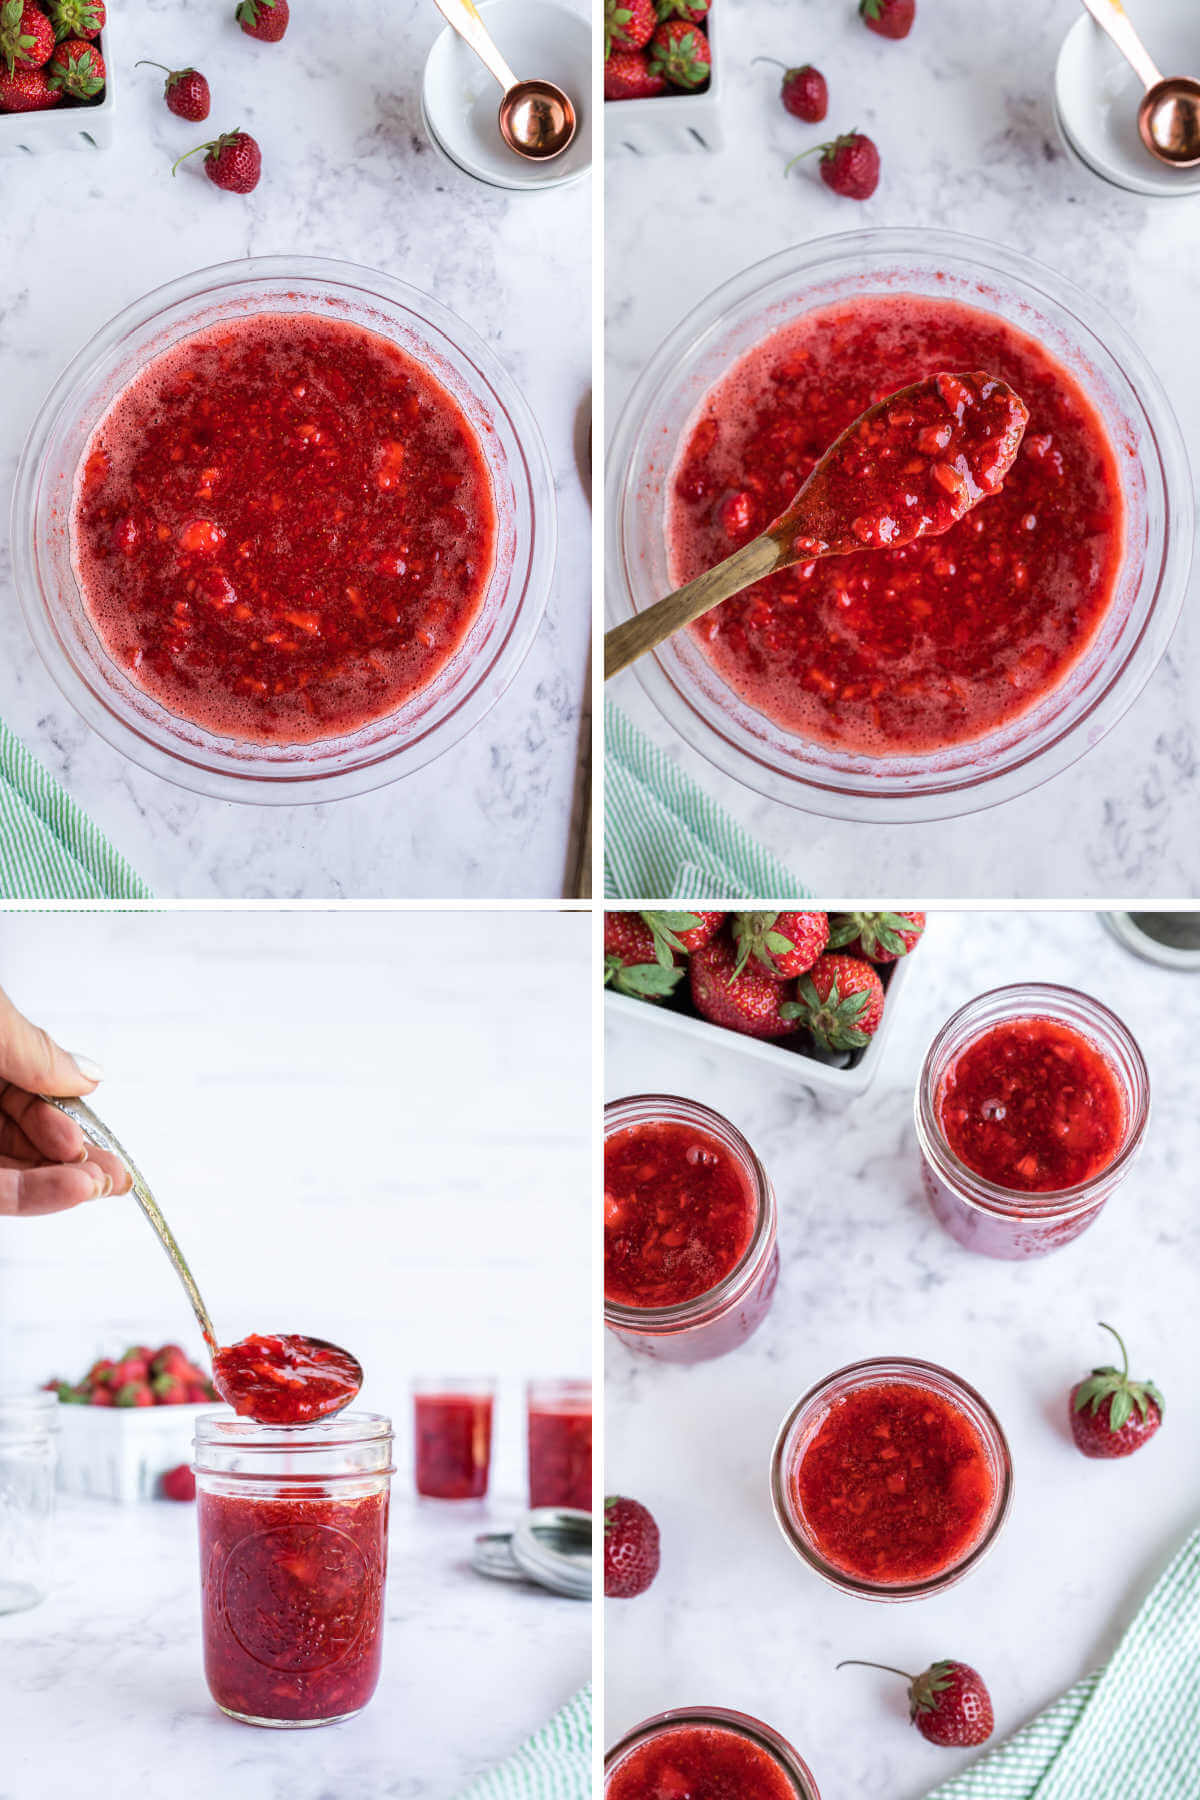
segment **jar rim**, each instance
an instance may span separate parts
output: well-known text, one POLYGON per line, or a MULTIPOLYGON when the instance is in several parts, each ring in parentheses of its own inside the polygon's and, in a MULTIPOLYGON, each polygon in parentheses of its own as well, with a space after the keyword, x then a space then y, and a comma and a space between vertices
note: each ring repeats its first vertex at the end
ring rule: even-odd
POLYGON ((619 1329, 661 1336, 706 1322, 710 1315, 723 1313, 756 1278, 775 1231, 775 1195, 764 1165, 740 1129, 713 1108, 685 1096, 657 1093, 627 1095, 606 1104, 604 1111, 605 1142, 619 1131, 672 1116, 662 1109, 682 1108, 742 1159, 753 1184, 756 1212, 754 1232, 741 1257, 718 1283, 691 1299, 659 1307, 638 1307, 604 1299, 605 1323, 619 1329))
POLYGON ((1141 1148, 1150 1111, 1149 1071, 1139 1044, 1120 1016, 1094 996, 1063 984, 1032 982, 1003 984, 970 998, 947 1019, 926 1050, 914 1097, 915 1124, 920 1149, 941 1177, 953 1186, 957 1199, 979 1211, 1034 1221, 1060 1220, 1086 1210, 1121 1178, 1141 1148), (943 1071, 937 1059, 965 1047, 994 1024, 1046 1018, 1068 1025, 1092 1043, 1118 1078, 1129 1112, 1123 1144, 1109 1163, 1079 1184, 1040 1192, 1006 1188, 975 1171, 956 1154, 943 1133, 937 1112, 937 1088, 943 1071), (970 1029, 975 1019, 992 1007, 995 1016, 981 1020, 977 1030, 970 1029), (1000 1010, 1010 1000, 1012 1010, 1000 1010))
POLYGON ((646 1719, 626 1732, 604 1755, 605 1781, 631 1751, 673 1730, 690 1727, 725 1731, 748 1740, 767 1753, 792 1781, 798 1800, 821 1800, 814 1777, 801 1756, 781 1733, 752 1715, 717 1706, 689 1706, 670 1709, 646 1719))
POLYGON ((342 1412, 332 1417, 297 1425, 266 1424, 226 1411, 201 1414, 195 1421, 195 1446, 219 1445, 249 1452, 283 1450, 290 1454, 326 1450, 372 1442, 390 1443, 393 1435, 390 1417, 374 1412, 342 1412))
POLYGON ((1011 1452, 1005 1432, 991 1406, 971 1384, 947 1368, 927 1360, 900 1356, 875 1356, 851 1363, 822 1378, 793 1404, 780 1425, 772 1453, 769 1480, 772 1508, 785 1541, 815 1572, 843 1591, 872 1601, 891 1602, 923 1598, 957 1583, 979 1563, 995 1543, 1011 1508, 1014 1480, 1011 1452), (981 1534, 959 1560, 923 1580, 898 1583, 874 1583, 845 1571, 822 1555, 795 1518, 790 1501, 793 1440, 803 1420, 842 1386, 859 1387, 873 1381, 924 1384, 956 1404, 978 1430, 997 1476, 991 1514, 981 1534))

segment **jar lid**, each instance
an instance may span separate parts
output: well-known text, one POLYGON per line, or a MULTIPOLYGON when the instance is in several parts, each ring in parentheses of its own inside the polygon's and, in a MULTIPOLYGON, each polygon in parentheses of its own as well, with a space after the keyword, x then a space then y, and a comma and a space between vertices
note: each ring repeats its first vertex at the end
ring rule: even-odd
POLYGON ((592 1514, 579 1510, 563 1508, 537 1508, 524 1516, 511 1533, 484 1533, 475 1539, 471 1563, 478 1573, 495 1579, 529 1582, 566 1597, 590 1600, 592 1588, 592 1514))
POLYGON ((1160 966, 1182 970, 1200 970, 1200 912, 1149 911, 1136 913, 1116 912, 1101 914, 1102 919, 1114 937, 1125 947, 1144 959, 1160 966))

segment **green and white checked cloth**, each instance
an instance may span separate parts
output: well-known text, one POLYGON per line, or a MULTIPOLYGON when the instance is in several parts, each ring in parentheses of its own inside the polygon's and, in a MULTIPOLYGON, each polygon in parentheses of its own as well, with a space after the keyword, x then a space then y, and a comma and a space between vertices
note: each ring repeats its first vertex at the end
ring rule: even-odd
POLYGON ((702 901, 716 899, 791 899, 807 897, 809 891, 765 849, 757 844, 670 759, 646 738, 614 704, 605 703, 604 842, 606 898, 702 901))
POLYGON ((590 1686, 584 1687, 510 1758, 472 1782, 456 1800, 591 1800, 592 1703, 590 1686))
POLYGON ((1107 1667, 1082 1680, 1004 1744, 928 1795, 927 1800, 1196 1800, 1200 1793, 1200 1529, 1196 1530, 1175 1557, 1131 1623, 1107 1667))
POLYGON ((7 726, 0 722, 0 899, 152 899, 150 890, 7 726))

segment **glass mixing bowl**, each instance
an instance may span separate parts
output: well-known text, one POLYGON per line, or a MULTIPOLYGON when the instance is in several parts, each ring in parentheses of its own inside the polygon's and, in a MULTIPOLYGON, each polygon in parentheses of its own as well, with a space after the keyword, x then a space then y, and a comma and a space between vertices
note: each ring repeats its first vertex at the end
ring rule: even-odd
POLYGON ((619 420, 609 459, 607 573, 609 622, 618 624, 671 591, 664 527, 668 479, 694 414, 707 391, 731 363, 800 312, 864 294, 909 292, 951 299, 997 314, 1039 341, 1079 381, 1099 413, 1116 453, 1125 503, 1127 548, 1114 599, 1094 643, 1063 682, 1027 713, 982 738, 929 753, 871 757, 801 739, 761 716, 726 685, 685 631, 635 665, 644 689, 680 736, 733 779, 775 800, 835 818, 895 822, 928 820, 978 810, 1022 793, 1069 765, 1108 732, 1137 696, 1164 653, 1182 605, 1193 546, 1192 480, 1179 427, 1160 382, 1125 330, 1100 306, 1059 274, 1012 251, 955 233, 884 228, 829 237, 783 251, 743 272, 710 295, 670 334, 642 373, 619 420))
POLYGON ((193 272, 137 300, 103 327, 60 376, 33 424, 21 457, 13 499, 12 537, 18 595, 33 639, 59 689, 95 731, 132 761, 191 790, 241 801, 288 804, 337 798, 378 787, 424 766, 476 727, 513 679, 532 643, 545 608, 555 556, 556 520, 552 472, 536 422, 511 379, 476 334, 438 301, 378 271, 323 258, 254 258, 193 272), (478 436, 495 493, 499 526, 496 565, 478 617, 463 646, 429 685, 390 714, 355 731, 300 745, 251 743, 214 733, 172 713, 141 691, 109 657, 89 620, 73 564, 70 531, 77 468, 92 432, 113 401, 145 363, 193 332, 263 311, 317 313, 348 321, 391 338, 436 377, 460 405, 478 436))

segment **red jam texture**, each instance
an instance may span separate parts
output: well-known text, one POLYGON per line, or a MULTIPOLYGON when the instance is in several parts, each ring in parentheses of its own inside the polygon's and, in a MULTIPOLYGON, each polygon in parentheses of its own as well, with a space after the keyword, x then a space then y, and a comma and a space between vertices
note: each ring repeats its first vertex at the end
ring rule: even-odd
POLYGON ((1029 425, 1002 490, 941 534, 901 547, 815 560, 771 576, 725 603, 690 629, 717 673, 752 709, 801 738, 871 756, 922 753, 977 738, 1019 717, 1060 684, 1093 642, 1113 598, 1124 547, 1123 506, 1114 455, 1098 415, 1075 380, 1040 344, 995 315, 948 300, 896 293, 813 310, 780 329, 740 359, 707 395, 691 425, 670 479, 666 520, 671 578, 678 585, 724 558, 782 513, 825 451, 858 415, 901 387, 946 370, 985 370, 1008 385, 1028 406, 1029 425))
POLYGON ((810 554, 890 547, 945 532, 976 504, 998 492, 1018 450, 1027 420, 1025 404, 1003 384, 983 372, 958 374, 942 373, 900 391, 856 421, 825 455, 784 519, 804 520, 805 538, 788 531, 794 549, 806 544, 810 554))
POLYGON ((977 1174, 1005 1189, 1033 1193, 1052 1192, 1084 1182, 1106 1169, 1122 1147, 1126 1128, 1126 1108, 1120 1083, 1107 1058, 1093 1042, 1069 1026, 1048 1018, 1025 1018, 999 1022, 965 1046, 943 1077, 937 1098, 937 1116, 947 1143, 960 1160, 977 1174))
POLYGON ((634 1748, 607 1777, 604 1800, 795 1800, 796 1787, 774 1758, 750 1739, 727 1729, 686 1725, 666 1729, 634 1748))
POLYGON ((373 1695, 380 1671, 387 1553, 388 1498, 385 1493, 342 1502, 327 1497, 242 1499, 202 1492, 198 1497, 205 1669, 212 1697, 226 1710, 251 1719, 306 1721, 333 1719, 360 1710, 373 1695))
POLYGON ((490 1466, 493 1408, 492 1395, 416 1395, 415 1400, 415 1480, 418 1493, 427 1497, 452 1500, 479 1498, 487 1493, 490 1466))
POLYGON ((260 316, 195 333, 150 362, 116 400, 90 440, 77 480, 72 548, 88 614, 110 658, 167 710, 220 735, 266 743, 304 742, 348 732, 389 713, 427 686, 459 650, 479 612, 495 559, 497 526, 491 485, 479 442, 459 405, 431 373, 387 338, 342 320, 292 313, 260 316))
POLYGON ((861 1387, 836 1400, 793 1468, 790 1482, 810 1538, 825 1560, 849 1576, 874 1584, 906 1584, 932 1579, 961 1562, 981 1536, 993 1504, 995 1484, 987 1450, 974 1423, 958 1406, 931 1388, 891 1381, 861 1387))
POLYGON ((605 1295, 608 1302, 631 1307, 660 1309, 695 1299, 717 1286, 742 1259, 754 1234, 758 1205, 748 1177, 731 1151, 711 1134, 683 1122, 663 1120, 629 1126, 608 1136, 605 1146, 605 1295))
POLYGON ((528 1467, 530 1507, 548 1506, 592 1511, 592 1410, 590 1400, 565 1400, 561 1401, 532 1401, 528 1412, 528 1467))
POLYGON ((356 1360, 340 1348, 306 1336, 294 1335, 253 1335, 233 1345, 218 1349, 213 1359, 213 1380, 219 1394, 237 1413, 265 1424, 306 1424, 338 1412, 353 1399, 361 1387, 362 1371, 356 1360))

